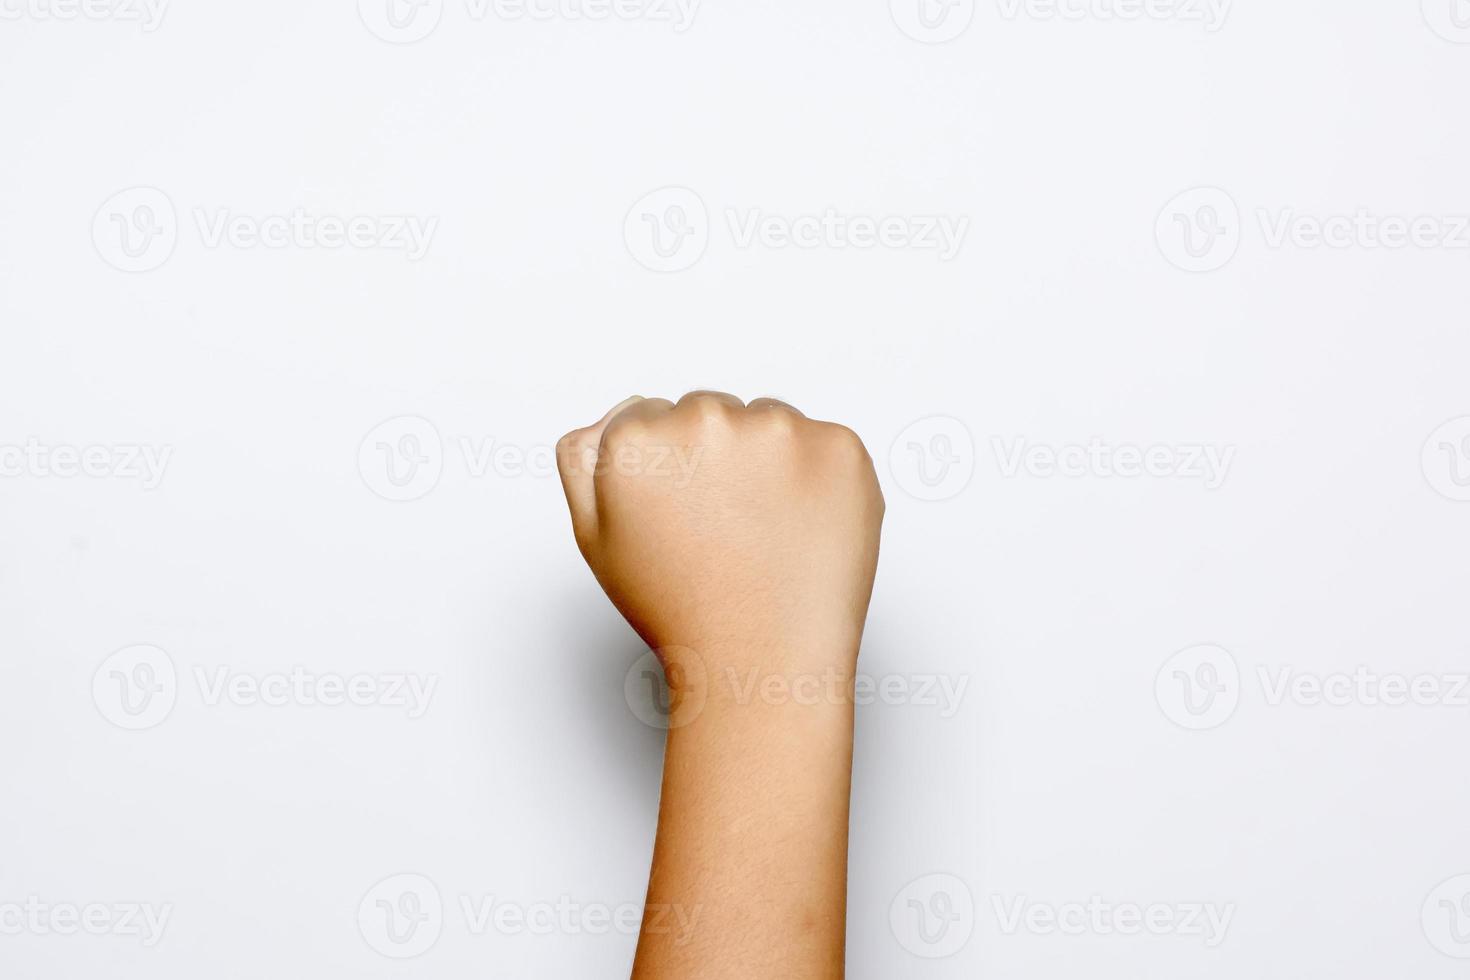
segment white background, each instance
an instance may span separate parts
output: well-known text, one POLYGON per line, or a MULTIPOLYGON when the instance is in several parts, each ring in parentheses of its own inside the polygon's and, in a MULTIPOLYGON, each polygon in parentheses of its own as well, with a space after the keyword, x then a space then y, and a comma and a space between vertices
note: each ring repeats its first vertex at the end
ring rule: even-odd
POLYGON ((0 28, 0 874, 0 972, 9 977, 603 977, 627 972, 632 934, 475 928, 461 904, 618 906, 642 901, 654 825, 662 737, 625 704, 624 674, 643 652, 577 556, 546 447, 629 393, 672 396, 695 386, 778 397, 857 429, 877 460, 889 505, 862 669, 916 693, 859 710, 852 825, 848 971, 853 978, 1460 977, 1470 948, 1469 871, 1466 705, 1449 692, 1470 666, 1466 611, 1470 468, 1466 244, 1470 10, 1451 2, 1237 2, 1214 22, 1203 5, 1156 2, 1139 18, 962 0, 923 30, 906 0, 704 2, 691 22, 517 16, 447 0, 399 44, 377 2, 175 0, 149 28, 104 3, 91 17, 5 0, 0 28), (923 248, 743 245, 727 212, 790 220, 831 210, 845 218, 967 218, 958 255, 923 248), (428 251, 211 242, 199 222, 289 214, 438 219, 428 251), (214 700, 198 677, 277 675, 298 666, 312 675, 436 678, 428 710, 214 700), (1060 451, 1095 440, 1105 447, 1230 450, 1229 470, 1214 488, 1185 467, 1130 477, 1091 463, 1069 475, 1005 462, 1016 445, 1060 451), (1006 925, 1015 903, 1055 910, 1091 901, 1230 910, 1226 934, 1006 925), (1279 676, 1322 678, 1359 669, 1442 685, 1429 706, 1271 698, 1279 676), (143 644, 166 653, 177 687, 172 709, 138 732, 121 727, 113 652, 143 644), (381 880, 421 874, 444 905, 416 959, 374 929, 381 880), (56 934, 56 920, 4 911, 27 904, 169 907, 163 936, 56 934), (1272 235, 1281 220, 1324 222, 1362 210, 1376 218, 1437 218, 1441 235, 1399 248, 1356 230, 1334 248, 1272 235), (666 186, 694 192, 688 269, 660 273, 642 217, 669 218, 666 186), (431 424, 414 500, 392 502, 386 455, 416 430, 402 416, 431 424), (129 273, 119 228, 157 195, 154 236, 129 273), (106 448, 102 475, 63 475, 36 454, 106 448), (171 454, 156 488, 121 462, 133 446, 171 454), (1219 679, 1214 713, 1192 714, 1180 676, 1219 679), (967 685, 953 712, 916 695, 924 677, 967 685), (513 448, 486 470, 462 446, 513 448), (917 919, 950 907, 947 930, 917 919))

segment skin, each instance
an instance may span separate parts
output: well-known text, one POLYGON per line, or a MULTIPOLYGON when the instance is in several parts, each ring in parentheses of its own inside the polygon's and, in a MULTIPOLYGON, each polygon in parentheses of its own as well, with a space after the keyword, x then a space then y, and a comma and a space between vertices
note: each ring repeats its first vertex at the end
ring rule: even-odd
POLYGON ((876 567, 884 504, 871 461, 859 438, 846 427, 807 419, 793 407, 769 398, 745 404, 724 392, 692 392, 677 402, 631 397, 594 425, 570 433, 558 444, 558 459, 577 544, 600 585, 663 664, 672 695, 658 825, 645 916, 633 970, 634 980, 800 980, 842 977, 844 960, 847 836, 853 732, 852 682, 876 567))

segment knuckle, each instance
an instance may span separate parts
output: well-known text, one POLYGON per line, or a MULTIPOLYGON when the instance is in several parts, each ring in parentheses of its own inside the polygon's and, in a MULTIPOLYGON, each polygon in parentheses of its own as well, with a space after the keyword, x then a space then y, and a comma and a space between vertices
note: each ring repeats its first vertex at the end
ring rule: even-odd
POLYGON ((600 441, 600 447, 605 449, 626 443, 636 435, 636 423, 629 419, 617 418, 608 423, 604 429, 600 441))
POLYGON ((635 416, 619 416, 611 421, 604 430, 601 441, 601 449, 615 451, 621 447, 636 446, 644 443, 650 438, 654 423, 647 419, 635 416))
POLYGON ((693 391, 680 398, 679 406, 696 415, 701 416, 727 417, 734 409, 730 396, 710 391, 693 391))
POLYGON ((846 457, 852 457, 866 459, 868 455, 865 447, 860 437, 851 429, 845 426, 833 423, 829 425, 827 437, 834 451, 846 457))
POLYGON ((759 416, 763 425, 768 429, 785 438, 795 436, 804 426, 805 420, 790 411, 774 407, 764 410, 759 416))
POLYGON ((577 451, 580 443, 582 430, 573 430, 559 438, 554 448, 559 458, 577 451))
POLYGON ((589 447, 585 431, 580 429, 567 433, 558 440, 555 447, 555 455, 559 469, 564 473, 574 473, 579 471, 583 464, 582 460, 589 447))

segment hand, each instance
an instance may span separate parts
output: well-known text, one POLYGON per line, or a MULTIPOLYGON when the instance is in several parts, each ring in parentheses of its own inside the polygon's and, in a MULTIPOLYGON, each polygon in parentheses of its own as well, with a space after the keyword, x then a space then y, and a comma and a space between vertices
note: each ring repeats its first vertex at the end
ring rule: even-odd
POLYGON ((761 398, 747 407, 731 395, 697 391, 679 400, 629 398, 597 423, 561 439, 557 456, 579 547, 607 594, 663 662, 672 695, 658 826, 645 915, 633 972, 634 980, 838 978, 843 974, 847 833, 853 724, 852 675, 873 584, 884 505, 871 461, 857 436, 841 426, 811 421, 783 403, 761 398), (779 698, 749 704, 734 693, 739 682, 817 674, 840 677, 839 696, 798 703, 779 698), (659 924, 669 909, 700 926, 686 935, 673 935, 659 924))
POLYGON ((558 460, 578 546, 605 591, 643 639, 654 649, 691 648, 710 666, 760 667, 769 670, 853 668, 872 589, 884 504, 871 461, 859 438, 844 426, 810 420, 788 404, 761 398, 746 406, 732 394, 693 391, 675 405, 664 399, 629 398, 592 426, 569 433, 558 443, 558 460))

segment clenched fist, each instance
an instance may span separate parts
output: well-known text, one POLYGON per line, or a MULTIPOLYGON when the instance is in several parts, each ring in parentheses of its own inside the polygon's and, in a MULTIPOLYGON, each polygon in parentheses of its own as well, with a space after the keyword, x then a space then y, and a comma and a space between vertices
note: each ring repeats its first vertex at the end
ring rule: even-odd
POLYGON ((609 597, 651 648, 692 648, 709 663, 781 670, 853 665, 874 580, 884 504, 871 461, 859 438, 844 426, 810 420, 786 403, 762 398, 745 405, 732 394, 694 391, 678 401, 633 397, 615 407, 600 422, 568 434, 558 444, 558 460, 578 546, 609 597))
POLYGON ((610 598, 662 660, 677 708, 671 706, 653 864, 633 980, 838 980, 844 972, 847 825, 852 749, 855 662, 874 579, 884 505, 870 458, 857 437, 845 427, 809 420, 785 403, 761 398, 747 406, 727 393, 693 392, 675 404, 663 399, 629 398, 594 425, 569 433, 558 445, 558 460, 579 548, 610 598), (836 696, 794 699, 764 693, 810 689, 818 677, 837 679, 836 696), (664 927, 671 910, 679 921, 700 924, 677 936, 664 927))

